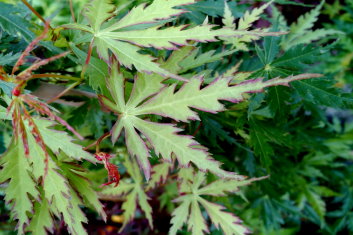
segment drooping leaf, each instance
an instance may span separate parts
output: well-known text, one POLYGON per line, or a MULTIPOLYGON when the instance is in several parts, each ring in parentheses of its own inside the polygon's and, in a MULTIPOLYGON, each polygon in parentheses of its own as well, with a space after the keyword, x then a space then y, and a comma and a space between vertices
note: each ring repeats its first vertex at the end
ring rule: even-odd
POLYGON ((86 178, 82 175, 81 170, 82 172, 83 168, 73 165, 75 164, 63 163, 60 167, 63 171, 63 175, 68 179, 70 184, 79 194, 84 200, 85 204, 90 206, 101 215, 104 220, 106 220, 106 214, 103 209, 103 206, 99 200, 97 194, 93 189, 91 185, 86 178))
POLYGON ((36 184, 30 174, 31 168, 27 158, 23 157, 25 156, 23 145, 19 139, 13 138, 10 145, 7 150, 1 158, 1 162, 2 168, 0 172, 0 182, 2 183, 8 180, 10 180, 7 186, 6 194, 5 199, 7 203, 13 203, 12 215, 14 219, 18 220, 18 233, 20 234, 24 233, 24 226, 29 224, 28 212, 30 214, 33 210, 33 201, 29 198, 32 197, 35 199, 39 199, 39 193, 36 188, 36 184))
POLYGON ((49 162, 48 173, 45 179, 43 189, 44 187, 46 201, 47 199, 50 204, 50 208, 59 219, 62 216, 64 220, 67 225, 69 231, 73 234, 87 234, 82 224, 87 222, 87 219, 83 213, 80 207, 80 200, 74 191, 70 187, 67 179, 62 176, 58 171, 59 170, 54 162, 50 158, 49 162))
POLYGON ((30 223, 27 229, 33 232, 33 234, 38 235, 46 235, 48 231, 52 231, 53 224, 53 220, 51 215, 50 212, 49 204, 47 200, 44 196, 44 194, 42 194, 41 199, 42 200, 39 204, 39 202, 35 202, 34 209, 34 213, 30 223))

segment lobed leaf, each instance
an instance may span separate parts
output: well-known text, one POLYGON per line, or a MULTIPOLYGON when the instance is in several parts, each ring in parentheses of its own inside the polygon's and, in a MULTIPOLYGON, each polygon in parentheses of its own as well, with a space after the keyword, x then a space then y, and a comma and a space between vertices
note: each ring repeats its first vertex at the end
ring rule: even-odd
POLYGON ((31 170, 31 167, 27 158, 24 158, 25 155, 23 145, 19 139, 13 138, 12 139, 11 143, 6 152, 1 156, 1 162, 2 168, 0 172, 0 182, 2 183, 9 180, 6 191, 5 202, 13 204, 12 213, 13 218, 18 220, 17 226, 18 234, 24 233, 24 227, 29 224, 29 219, 28 214, 32 213, 33 209, 33 203, 30 197, 38 199, 39 193, 36 188, 36 184, 30 174, 31 170))
POLYGON ((119 21, 106 29, 106 30, 113 31, 122 28, 138 24, 142 24, 158 22, 157 20, 161 20, 171 18, 169 17, 178 16, 186 11, 182 9, 176 9, 175 7, 183 5, 190 4, 194 2, 194 0, 172 0, 174 1, 166 0, 154 0, 150 5, 146 6, 146 4, 142 4, 135 7, 126 15, 119 21))

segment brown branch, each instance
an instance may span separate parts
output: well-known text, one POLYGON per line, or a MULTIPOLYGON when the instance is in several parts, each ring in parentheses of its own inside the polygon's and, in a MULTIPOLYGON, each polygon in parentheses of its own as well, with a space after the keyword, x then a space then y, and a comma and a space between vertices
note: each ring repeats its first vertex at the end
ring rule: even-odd
MULTIPOLYGON (((33 8, 26 0, 21 0, 32 12, 33 13, 45 24, 48 22, 33 8)), ((49 28, 51 28, 51 27, 48 23, 49 28)))
POLYGON ((46 37, 48 30, 49 23, 47 22, 46 21, 45 26, 43 32, 29 44, 25 50, 21 55, 14 66, 12 71, 11 75, 15 75, 14 74, 25 61, 24 59, 25 59, 33 49, 38 42, 46 37))
POLYGON ((70 10, 72 19, 74 20, 72 21, 76 23, 76 21, 73 8, 72 0, 69 0, 70 10))

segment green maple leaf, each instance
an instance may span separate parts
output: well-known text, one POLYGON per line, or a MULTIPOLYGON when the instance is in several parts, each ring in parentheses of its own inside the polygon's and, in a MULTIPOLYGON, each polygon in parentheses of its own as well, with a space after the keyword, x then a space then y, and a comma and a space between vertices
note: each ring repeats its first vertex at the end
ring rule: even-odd
POLYGON ((181 204, 173 211, 171 220, 172 226, 169 232, 170 235, 177 234, 178 230, 182 228, 183 224, 188 223, 188 230, 192 231, 192 234, 205 234, 208 230, 205 219, 202 214, 201 210, 201 206, 206 210, 209 217, 212 222, 218 229, 221 228, 226 235, 233 235, 231 234, 239 235, 248 233, 248 229, 241 224, 241 220, 230 213, 224 211, 224 207, 218 204, 212 203, 200 196, 225 196, 227 192, 233 193, 238 191, 239 187, 247 185, 256 180, 261 180, 262 178, 247 180, 230 180, 220 179, 213 182, 208 185, 203 186, 206 179, 205 174, 201 172, 195 174, 191 168, 183 169, 178 173, 179 177, 182 181, 179 193, 183 195, 174 200, 181 204))
POLYGON ((15 35, 19 32, 27 42, 30 42, 34 37, 34 33, 30 31, 31 25, 25 18, 20 16, 17 12, 22 12, 24 11, 23 7, 22 9, 18 7, 13 5, 0 2, 0 27, 11 35, 15 35))
POLYGON ((171 163, 167 162, 164 162, 153 166, 152 171, 151 179, 149 180, 148 185, 146 189, 147 191, 154 188, 158 185, 165 182, 166 181, 170 170, 173 166, 171 163))
POLYGON ((11 52, 7 54, 0 54, 0 64, 1 66, 13 64, 15 62, 16 62, 20 55, 19 53, 13 54, 11 52))
MULTIPOLYGON (((240 18, 238 24, 235 24, 235 19, 232 15, 232 13, 226 1, 225 4, 223 19, 223 23, 226 27, 231 28, 237 30, 242 30, 247 31, 252 25, 255 22, 260 18, 260 16, 264 11, 273 1, 273 0, 257 8, 253 9, 250 13, 250 11, 245 12, 244 17, 240 18)), ((243 35, 238 37, 222 38, 226 44, 232 44, 232 47, 238 50, 243 50, 247 51, 248 49, 246 43, 259 39, 259 36, 255 35, 243 35)), ((254 32, 264 32, 264 30, 258 29, 251 31, 254 32)))
POLYGON ((35 122, 44 140, 46 145, 55 153, 59 153, 59 149, 65 153, 73 159, 78 160, 85 160, 95 162, 94 157, 89 153, 83 150, 81 146, 72 142, 73 138, 69 136, 66 132, 54 130, 49 128, 57 123, 49 120, 41 119, 36 119, 35 122))
POLYGON ((44 191, 41 195, 41 202, 35 202, 34 207, 34 213, 30 223, 26 230, 28 230, 33 232, 33 234, 38 235, 45 235, 47 234, 47 230, 52 232, 53 222, 52 216, 51 215, 48 201, 44 196, 44 191))
POLYGON ((20 140, 13 138, 10 145, 7 150, 1 158, 1 162, 2 168, 0 172, 0 182, 2 183, 9 180, 6 191, 5 201, 13 205, 12 213, 12 217, 18 220, 18 234, 24 234, 24 226, 29 224, 28 212, 30 214, 33 210, 33 203, 30 197, 37 198, 39 197, 39 193, 36 188, 36 183, 30 174, 32 170, 29 162, 27 158, 24 158, 25 154, 23 145, 20 140))
POLYGON ((113 64, 111 76, 107 78, 107 83, 114 101, 112 101, 105 97, 100 97, 102 104, 117 114, 119 118, 112 130, 112 141, 116 141, 122 130, 126 131, 125 132, 126 145, 131 155, 136 157, 148 180, 150 176, 150 165, 148 159, 150 155, 147 146, 147 142, 151 144, 155 152, 167 161, 171 161, 173 154, 181 166, 187 166, 191 162, 195 164, 198 168, 204 171, 208 170, 222 177, 238 177, 234 174, 220 169, 220 163, 212 159, 207 151, 189 136, 177 135, 182 129, 174 127, 176 125, 156 123, 141 119, 139 116, 149 114, 154 114, 172 118, 177 121, 187 122, 191 120, 199 119, 198 114, 190 109, 192 108, 213 113, 223 111, 224 107, 218 100, 226 100, 234 102, 239 102, 244 99, 243 95, 252 92, 260 92, 266 87, 281 85, 286 85, 290 82, 297 80, 319 76, 316 74, 305 74, 281 79, 277 78, 266 81, 260 78, 246 81, 234 86, 230 85, 231 78, 218 78, 211 84, 201 89, 203 81, 199 78, 192 78, 176 92, 176 84, 163 87, 160 82, 160 77, 152 75, 137 76, 135 80, 133 91, 128 101, 125 103, 124 92, 124 78, 117 70, 117 66, 113 64), (137 130, 147 139, 145 139, 135 130, 137 130))
POLYGON ((89 206, 100 214, 105 221, 106 219, 106 214, 103 209, 103 206, 99 200, 97 194, 93 189, 91 186, 90 182, 84 177, 83 169, 78 165, 73 164, 75 163, 69 163, 65 162, 60 165, 60 169, 63 171, 63 175, 68 179, 70 184, 79 194, 83 199, 85 204, 85 205, 89 205, 89 206))
MULTIPOLYGON (((33 234, 45 234, 45 230, 50 230, 53 226, 52 214, 59 218, 62 216, 71 234, 87 234, 81 222, 88 222, 80 207, 83 204, 77 193, 81 194, 86 203, 94 208, 105 218, 105 214, 96 194, 91 188, 88 182, 76 171, 81 169, 73 167, 68 163, 60 163, 50 152, 48 156, 37 142, 31 132, 28 123, 24 121, 27 135, 29 150, 29 157, 25 158, 23 143, 20 141, 12 140, 12 144, 2 159, 3 168, 1 172, 0 182, 10 179, 5 199, 14 203, 14 216, 19 222, 19 233, 29 224, 26 229, 35 233, 33 234), (42 194, 40 196, 37 190, 38 179, 43 179, 42 186, 38 187, 42 194), (32 212, 33 208, 33 202, 35 211, 32 218, 28 218, 28 212, 32 212), (36 201, 31 201, 28 195, 31 195, 36 201), (44 173, 47 166, 47 174, 44 173), (47 158, 48 164, 45 163, 47 158), (30 176, 33 175, 34 179, 30 176)), ((36 125, 47 146, 55 153, 59 154, 59 150, 67 154, 69 160, 75 159, 80 160, 84 159, 93 160, 93 157, 88 153, 82 150, 82 147, 71 142, 72 138, 64 132, 49 129, 55 122, 43 119, 33 119, 36 125)))
POLYGON ((323 1, 315 8, 309 12, 299 17, 297 21, 291 24, 289 34, 283 38, 282 43, 282 47, 286 50, 296 45, 309 43, 316 40, 332 35, 342 34, 343 32, 337 30, 331 29, 319 29, 312 31, 311 29, 314 25, 314 24, 318 19, 319 14, 322 7, 325 1, 323 1))
POLYGON ((121 64, 131 69, 133 65, 139 72, 153 72, 165 76, 181 80, 185 79, 162 68, 157 64, 151 56, 139 53, 140 47, 148 47, 172 49, 177 49, 176 45, 188 45, 188 41, 193 40, 202 42, 217 41, 217 37, 231 37, 249 35, 255 36, 278 35, 280 33, 251 32, 246 30, 236 30, 229 28, 224 28, 212 30, 214 26, 210 25, 202 25, 191 28, 185 29, 185 25, 170 27, 163 29, 160 28, 163 23, 160 19, 166 19, 184 12, 183 10, 174 8, 174 7, 192 3, 194 1, 186 0, 171 1, 161 0, 155 0, 150 6, 141 5, 133 9, 124 17, 116 22, 110 21, 108 27, 103 23, 108 19, 114 16, 113 12, 115 7, 110 0, 93 0, 86 8, 85 14, 90 23, 90 26, 79 24, 68 24, 63 27, 81 30, 93 34, 92 45, 97 47, 97 52, 105 61, 109 61, 109 52, 113 53, 118 59, 121 64), (148 23, 159 23, 159 25, 140 29, 138 30, 129 29, 129 26, 136 25, 142 25, 148 23))

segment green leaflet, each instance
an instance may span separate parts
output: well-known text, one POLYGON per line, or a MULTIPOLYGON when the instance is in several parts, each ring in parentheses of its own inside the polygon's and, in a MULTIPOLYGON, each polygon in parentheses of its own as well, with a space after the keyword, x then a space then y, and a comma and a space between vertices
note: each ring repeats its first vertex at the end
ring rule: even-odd
POLYGON ((0 107, 0 119, 3 120, 11 120, 11 116, 10 114, 8 115, 7 109, 5 107, 1 106, 0 107))
POLYGON ((179 178, 182 179, 179 193, 183 195, 176 199, 175 201, 181 203, 172 213, 172 221, 171 219, 172 226, 169 232, 172 235, 177 234, 177 231, 182 228, 184 223, 188 223, 188 230, 192 231, 192 234, 203 234, 209 232, 204 218, 201 212, 201 205, 206 211, 211 221, 217 228, 221 228, 226 235, 239 235, 248 233, 248 229, 241 224, 241 220, 230 213, 224 211, 224 207, 220 205, 212 203, 200 196, 225 196, 227 192, 235 192, 239 190, 239 187, 249 184, 254 181, 264 179, 260 178, 247 180, 228 180, 220 179, 215 181, 208 185, 204 186, 206 178, 203 172, 194 173, 190 167, 189 169, 185 169, 179 172, 179 178))
POLYGON ((51 205, 50 206, 51 211, 58 217, 62 215, 64 220, 67 225, 69 231, 73 234, 87 234, 83 227, 82 222, 87 222, 86 218, 79 206, 79 199, 75 192, 70 188, 67 179, 62 176, 58 171, 59 170, 54 162, 50 158, 49 163, 48 175, 46 177, 43 188, 45 192, 45 199, 49 201, 51 205))
POLYGON ((109 18, 113 16, 113 13, 112 13, 115 9, 114 5, 111 4, 111 0, 102 0, 100 1, 93 1, 86 6, 85 16, 87 17, 93 30, 93 32, 98 32, 100 28, 104 21, 108 20, 109 18))
POLYGON ((27 42, 29 42, 33 39, 34 35, 32 31, 30 31, 31 26, 27 20, 17 14, 19 12, 23 12, 25 10, 10 4, 7 4, 0 2, 0 26, 2 29, 10 34, 17 35, 15 34, 20 33, 27 42))
POLYGON ((33 232, 33 234, 38 235, 46 235, 47 231, 45 230, 52 231, 53 224, 53 220, 51 216, 50 211, 48 200, 44 198, 44 193, 42 193, 41 196, 41 202, 35 202, 34 207, 34 213, 30 223, 27 229, 33 232))
POLYGON ((146 189, 147 191, 154 188, 158 185, 165 182, 166 181, 170 170, 173 166, 171 163, 165 162, 163 162, 159 164, 153 166, 152 171, 152 176, 148 183, 147 189, 146 189))
POLYGON ((83 150, 82 151, 82 146, 72 143, 72 138, 65 132, 49 129, 49 127, 57 124, 49 120, 41 119, 36 119, 35 122, 47 146, 51 149, 56 153, 59 153, 59 149, 67 154, 67 155, 76 160, 85 160, 95 162, 94 157, 89 153, 83 150))
MULTIPOLYGON (((204 171, 208 170, 217 175, 223 177, 233 177, 238 178, 239 176, 225 171, 220 168, 220 163, 212 159, 207 151, 189 136, 177 135, 182 130, 170 124, 161 124, 143 120, 136 116, 148 114, 155 114, 172 118, 178 121, 186 121, 199 118, 196 112, 192 111, 190 107, 200 110, 215 113, 224 110, 223 105, 218 100, 228 100, 234 102, 239 102, 243 100, 243 94, 251 92, 260 92, 266 87, 280 85, 286 85, 290 82, 297 80, 320 76, 317 74, 306 74, 289 77, 282 79, 277 78, 270 80, 264 82, 261 78, 247 81, 234 86, 229 86, 230 78, 219 78, 209 85, 201 89, 202 79, 196 78, 192 78, 189 82, 184 84, 176 93, 175 91, 176 85, 167 86, 159 90, 159 92, 151 98, 139 105, 142 100, 156 93, 158 89, 154 86, 159 80, 149 83, 143 80, 149 77, 143 76, 138 76, 135 81, 134 87, 130 97, 134 101, 124 104, 123 95, 118 93, 123 91, 123 87, 122 76, 118 76, 117 67, 112 67, 112 78, 108 79, 114 102, 102 97, 101 101, 105 106, 119 115, 119 119, 112 129, 112 141, 116 141, 122 130, 124 130, 126 143, 128 150, 132 156, 136 156, 141 168, 143 169, 146 179, 150 178, 150 167, 148 159, 150 155, 147 146, 151 144, 156 153, 161 155, 163 159, 170 161, 173 154, 178 160, 179 164, 183 166, 188 166, 190 162, 194 163, 198 168, 204 171), (136 130, 137 129, 147 140, 142 138, 136 130)), ((153 80, 153 76, 148 79, 153 80)))
POLYGON ((250 121, 250 125, 251 127, 250 132, 251 144, 254 148, 255 154, 260 156, 260 160, 262 165, 269 169, 269 166, 272 164, 271 157, 274 153, 273 149, 269 143, 268 144, 268 139, 264 134, 264 132, 260 125, 257 124, 255 120, 251 118, 250 121))
MULTIPOLYGON (((107 93, 106 92, 106 88, 104 80, 106 76, 107 78, 108 72, 108 68, 107 64, 97 58, 92 56, 89 64, 87 69, 87 73, 89 78, 88 82, 91 87, 96 90, 100 89, 103 94, 107 93)), ((78 58, 81 63, 83 64, 86 58, 86 53, 79 49, 79 48, 72 44, 70 44, 70 46, 73 51, 78 58)))
POLYGON ((303 74, 301 75, 288 77, 283 79, 277 78, 271 80, 265 81, 261 79, 248 80, 237 85, 233 86, 229 86, 230 79, 224 78, 219 78, 207 87, 200 89, 203 80, 197 78, 193 78, 180 89, 179 91, 175 92, 175 85, 167 87, 158 94, 150 101, 145 103, 129 112, 129 114, 135 115, 150 114, 158 114, 163 116, 167 116, 176 120, 185 121, 199 118, 197 114, 189 108, 191 107, 208 112, 212 112, 213 113, 221 111, 224 109, 223 105, 218 100, 226 100, 234 102, 239 102, 244 99, 243 94, 248 93, 261 92, 266 87, 281 85, 288 85, 288 82, 320 76, 317 74, 303 74))
MULTIPOLYGON (((254 22, 258 20, 263 12, 273 1, 273 0, 257 8, 253 9, 251 12, 247 11, 244 15, 239 21, 238 24, 235 24, 235 18, 234 18, 227 2, 225 2, 225 5, 223 18, 223 22, 226 27, 231 28, 235 30, 241 30, 248 31, 254 22)), ((245 44, 258 39, 260 35, 253 34, 253 35, 249 34, 245 34, 238 37, 221 38, 227 44, 232 44, 232 48, 239 50, 243 50, 247 52, 248 48, 245 44)), ((254 32, 263 33, 265 30, 257 30, 249 32, 254 32)))
POLYGON ((11 97, 12 96, 11 91, 12 93, 12 89, 16 86, 12 83, 6 82, 0 79, 0 95, 2 91, 9 97, 11 97))
POLYGON ((181 68, 178 73, 182 73, 187 71, 190 69, 210 63, 220 60, 225 57, 234 53, 237 50, 226 50, 217 54, 215 50, 208 51, 204 53, 199 54, 200 50, 201 49, 197 49, 192 51, 191 52, 191 53, 181 61, 178 64, 181 68))
POLYGON ((2 168, 0 172, 0 182, 2 183, 8 180, 10 180, 7 186, 5 199, 7 203, 12 202, 13 206, 12 213, 13 218, 18 220, 18 234, 24 234, 24 226, 29 224, 28 212, 29 213, 33 212, 33 206, 32 202, 29 197, 30 196, 36 199, 39 197, 39 193, 36 188, 36 184, 30 174, 32 170, 28 160, 24 157, 25 155, 23 145, 19 140, 13 138, 10 145, 7 150, 1 158, 1 162, 2 168))
POLYGON ((311 11, 299 17, 297 21, 290 26, 290 33, 284 37, 281 44, 284 50, 287 50, 292 47, 304 43, 309 43, 315 40, 317 40, 329 35, 342 34, 342 32, 337 30, 329 29, 320 29, 313 31, 311 29, 314 25, 317 20, 320 13, 320 10, 325 2, 323 0, 318 6, 311 11))
POLYGON ((107 28, 111 31, 137 24, 142 24, 158 22, 159 20, 171 18, 171 17, 180 15, 180 14, 184 13, 184 9, 177 9, 174 7, 183 5, 190 4, 194 2, 194 0, 176 0, 172 1, 168 0, 154 0, 151 4, 147 6, 144 4, 139 5, 135 7, 117 23, 107 28))
POLYGON ((301 81, 293 84, 293 86, 300 95, 306 100, 315 104, 341 108, 353 108, 353 96, 349 93, 344 93, 337 88, 334 87, 334 80, 326 78, 321 80, 314 79, 311 81, 301 81))
POLYGON ((112 32, 105 29, 96 34, 96 37, 103 41, 107 41, 111 39, 127 41, 140 46, 147 47, 154 47, 158 49, 177 49, 176 45, 188 45, 187 40, 195 40, 200 42, 217 41, 216 37, 231 37, 247 35, 258 36, 269 35, 264 33, 258 32, 249 32, 245 30, 238 30, 238 31, 228 28, 223 28, 212 31, 213 25, 200 25, 186 30, 184 24, 182 26, 170 27, 163 29, 158 29, 158 27, 154 27, 143 30, 137 30, 117 32, 112 32))
POLYGON ((70 184, 80 195, 83 199, 84 203, 89 206, 100 214, 105 221, 106 219, 106 214, 103 209, 103 206, 99 200, 97 195, 95 191, 93 189, 90 182, 87 180, 81 172, 84 169, 77 165, 68 163, 62 163, 59 168, 63 171, 63 175, 68 179, 70 184))
MULTIPOLYGON (((69 231, 73 234, 87 234, 81 223, 88 221, 79 206, 83 204, 76 192, 80 193, 87 204, 92 206, 96 210, 105 218, 105 214, 96 194, 91 188, 88 182, 81 176, 74 173, 75 168, 68 163, 55 162, 56 158, 52 154, 46 155, 33 136, 26 120, 25 123, 29 147, 29 157, 25 158, 23 143, 14 139, 2 159, 3 168, 1 172, 0 183, 10 179, 7 189, 5 199, 14 201, 14 218, 18 219, 19 229, 19 234, 25 229, 24 226, 28 225, 26 230, 35 232, 33 234, 45 234, 45 229, 51 229, 53 225, 52 214, 59 218, 62 215, 69 231), (44 160, 48 157, 48 170, 46 176, 44 170, 46 166, 44 160), (32 218, 28 216, 28 212, 33 212, 33 203, 35 212, 32 218), (44 176, 44 183, 40 187, 38 183, 44 176), (32 196, 34 200, 30 201, 28 195, 32 196), (40 196, 36 188, 39 187, 41 194, 40 196)), ((82 150, 82 147, 71 142, 71 137, 64 132, 56 131, 48 128, 55 123, 51 121, 43 119, 34 119, 35 122, 47 146, 54 152, 59 153, 59 149, 66 153, 74 159, 80 159, 93 160, 90 154, 82 150)))
POLYGON ((9 65, 13 63, 19 58, 20 54, 18 53, 14 54, 10 53, 6 54, 0 54, 0 66, 9 65))

